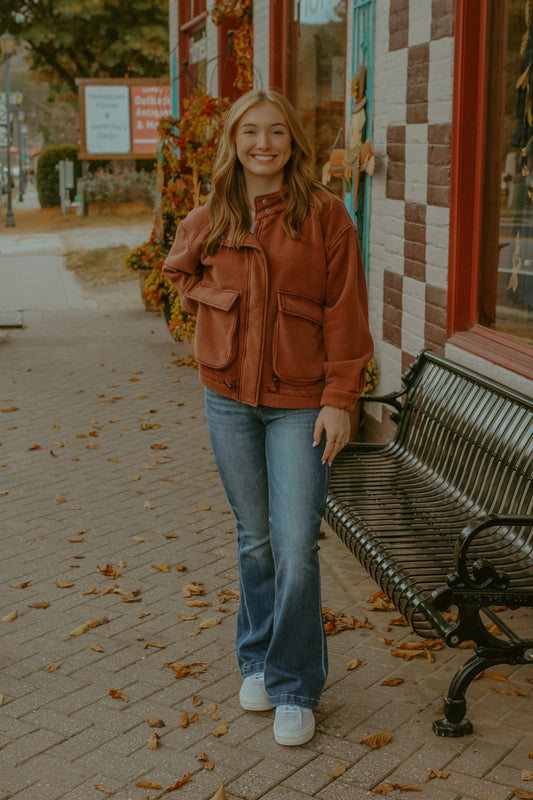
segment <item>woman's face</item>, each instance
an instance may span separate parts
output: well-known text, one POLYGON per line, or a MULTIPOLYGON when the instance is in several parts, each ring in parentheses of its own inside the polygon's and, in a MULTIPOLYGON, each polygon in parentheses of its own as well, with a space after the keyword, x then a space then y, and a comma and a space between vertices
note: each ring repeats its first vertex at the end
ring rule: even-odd
POLYGON ((252 184, 265 192, 275 191, 284 185, 284 168, 291 156, 292 137, 283 112, 274 104, 268 101, 264 101, 250 108, 241 118, 237 124, 235 140, 237 156, 243 168, 247 184, 252 184))

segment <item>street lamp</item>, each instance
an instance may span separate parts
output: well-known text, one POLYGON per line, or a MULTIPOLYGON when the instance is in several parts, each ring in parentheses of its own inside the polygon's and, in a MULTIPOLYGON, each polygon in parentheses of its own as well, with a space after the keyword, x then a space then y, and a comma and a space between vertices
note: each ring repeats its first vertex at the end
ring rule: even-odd
POLYGON ((15 39, 10 33, 6 32, 0 38, 0 48, 6 64, 5 77, 6 115, 7 135, 7 192, 8 204, 5 225, 5 227, 15 227, 15 222, 12 210, 11 162, 11 139, 10 100, 10 59, 15 47, 15 39))

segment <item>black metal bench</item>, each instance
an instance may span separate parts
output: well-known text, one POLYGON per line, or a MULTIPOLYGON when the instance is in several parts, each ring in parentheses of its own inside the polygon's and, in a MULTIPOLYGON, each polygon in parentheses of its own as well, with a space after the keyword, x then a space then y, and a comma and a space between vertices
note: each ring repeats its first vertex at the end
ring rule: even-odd
POLYGON ((422 351, 402 379, 402 391, 368 401, 392 404, 391 418, 397 423, 395 438, 388 444, 350 443, 337 457, 333 465, 325 520, 402 613, 417 634, 426 638, 442 638, 451 648, 473 640, 476 653, 455 673, 444 701, 444 718, 433 723, 433 730, 439 736, 458 737, 472 732, 472 724, 466 718, 465 694, 471 680, 483 670, 498 664, 533 664, 533 625, 521 636, 512 630, 501 609, 533 608, 533 401, 427 351, 422 351), (494 622, 502 635, 489 630, 494 622))

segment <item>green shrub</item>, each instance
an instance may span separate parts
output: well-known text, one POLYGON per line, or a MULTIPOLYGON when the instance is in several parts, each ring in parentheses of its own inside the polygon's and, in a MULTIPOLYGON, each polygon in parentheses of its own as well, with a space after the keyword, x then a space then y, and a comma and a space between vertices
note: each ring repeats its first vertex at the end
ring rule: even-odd
MULTIPOLYGON (((82 164, 77 160, 78 149, 73 146, 56 145, 50 147, 43 151, 38 160, 36 180, 39 200, 41 207, 59 206, 61 202, 59 190, 59 171, 56 165, 61 161, 68 160, 74 162, 74 185, 82 173, 82 164)), ((76 194, 75 186, 70 192, 71 201, 76 194)))

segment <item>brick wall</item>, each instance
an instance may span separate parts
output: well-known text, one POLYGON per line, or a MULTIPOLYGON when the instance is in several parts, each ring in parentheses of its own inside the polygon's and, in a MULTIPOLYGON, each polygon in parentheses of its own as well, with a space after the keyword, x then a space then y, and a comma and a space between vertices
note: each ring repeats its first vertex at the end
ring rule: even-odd
POLYGON ((443 354, 446 334, 446 313, 450 156, 453 73, 453 38, 454 0, 390 0, 376 3, 376 31, 373 98, 373 144, 376 155, 376 169, 371 186, 372 193, 370 227, 369 286, 370 315, 376 347, 376 357, 381 374, 380 392, 397 387, 402 372, 423 346, 443 354))

